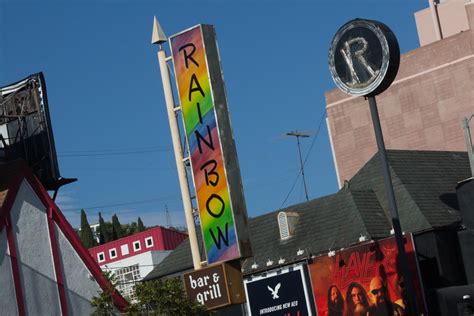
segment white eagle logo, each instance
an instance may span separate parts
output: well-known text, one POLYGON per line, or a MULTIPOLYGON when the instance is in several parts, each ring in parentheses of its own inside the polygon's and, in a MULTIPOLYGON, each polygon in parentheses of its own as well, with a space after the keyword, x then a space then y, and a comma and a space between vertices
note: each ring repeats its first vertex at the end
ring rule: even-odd
POLYGON ((279 298, 278 293, 279 290, 281 286, 281 283, 278 283, 273 290, 270 286, 267 286, 268 290, 271 292, 272 296, 273 299, 277 299, 279 298))

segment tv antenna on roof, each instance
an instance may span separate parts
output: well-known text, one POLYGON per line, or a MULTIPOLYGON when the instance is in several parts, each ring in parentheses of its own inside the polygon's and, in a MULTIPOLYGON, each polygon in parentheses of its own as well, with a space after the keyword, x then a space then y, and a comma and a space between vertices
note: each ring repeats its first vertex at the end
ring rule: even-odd
POLYGON ((165 203, 166 217, 167 226, 168 228, 172 227, 172 223, 170 215, 168 209, 167 205, 165 203))
POLYGON ((304 164, 302 158, 300 146, 300 142, 299 138, 301 137, 306 138, 310 137, 310 135, 306 133, 296 131, 292 131, 285 134, 288 136, 292 136, 296 137, 297 141, 298 151, 299 152, 300 166, 303 182, 305 191, 306 201, 308 201, 309 200, 305 178, 304 169, 304 164))

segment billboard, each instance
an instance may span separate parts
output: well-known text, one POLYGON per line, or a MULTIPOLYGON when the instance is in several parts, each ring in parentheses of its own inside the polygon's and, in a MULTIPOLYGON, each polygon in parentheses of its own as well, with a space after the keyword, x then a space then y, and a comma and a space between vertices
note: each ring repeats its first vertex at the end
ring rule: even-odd
POLYGON ((0 87, 0 159, 11 160, 20 158, 25 160, 46 189, 51 190, 55 189, 57 181, 60 177, 50 118, 45 81, 42 73, 36 73, 20 81, 4 87, 0 87))
MULTIPOLYGON (((334 256, 323 255, 315 258, 309 266, 317 312, 321 315, 404 315, 407 298, 403 278, 400 274, 397 245, 395 237, 385 239, 356 246, 336 252, 334 256)), ((423 316, 426 312, 420 278, 411 235, 404 235, 404 241, 409 263, 409 267, 412 272, 418 309, 423 316)))
POLYGON ((289 267, 282 270, 268 273, 244 281, 247 298, 247 308, 250 315, 277 315, 294 316, 313 315, 303 266, 299 266, 289 267))
POLYGON ((205 268, 192 272, 183 274, 183 277, 186 293, 189 298, 198 302, 209 310, 234 304, 240 304, 245 302, 245 298, 243 282, 239 263, 235 266, 227 263, 223 263, 217 265, 205 268))
POLYGON ((249 256, 251 252, 247 224, 247 215, 236 152, 229 116, 214 28, 209 25, 199 25, 170 37, 171 49, 181 108, 183 116, 183 123, 191 160, 191 166, 201 224, 202 234, 208 262, 210 264, 249 256))

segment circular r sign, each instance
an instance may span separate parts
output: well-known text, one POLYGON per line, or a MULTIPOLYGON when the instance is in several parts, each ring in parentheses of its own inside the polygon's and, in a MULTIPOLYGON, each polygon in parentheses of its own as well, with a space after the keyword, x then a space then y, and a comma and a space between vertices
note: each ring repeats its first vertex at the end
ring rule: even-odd
POLYGON ((382 92, 389 87, 395 78, 398 71, 400 60, 400 53, 398 43, 396 38, 392 31, 383 23, 375 21, 359 19, 355 19, 343 25, 337 32, 332 41, 329 53, 329 66, 332 77, 336 85, 343 91, 354 96, 374 96, 382 92))

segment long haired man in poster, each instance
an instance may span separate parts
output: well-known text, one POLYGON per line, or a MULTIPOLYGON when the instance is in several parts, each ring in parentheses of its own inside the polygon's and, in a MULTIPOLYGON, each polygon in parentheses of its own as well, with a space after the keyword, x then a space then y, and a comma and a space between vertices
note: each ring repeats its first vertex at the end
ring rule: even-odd
POLYGON ((359 283, 353 282, 347 287, 346 298, 346 311, 345 316, 366 316, 369 307, 369 303, 367 294, 364 288, 359 283))
POLYGON ((340 291, 336 286, 333 285, 329 287, 328 292, 327 298, 328 302, 328 311, 326 315, 327 316, 343 316, 344 306, 344 299, 340 291))

